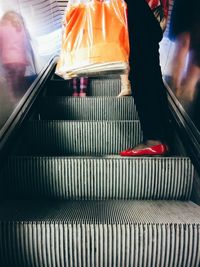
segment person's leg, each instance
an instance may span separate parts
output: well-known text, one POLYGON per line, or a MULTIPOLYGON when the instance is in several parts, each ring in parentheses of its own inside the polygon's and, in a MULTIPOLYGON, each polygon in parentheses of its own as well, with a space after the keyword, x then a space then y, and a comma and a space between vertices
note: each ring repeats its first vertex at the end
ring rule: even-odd
POLYGON ((121 81, 121 91, 119 95, 117 96, 119 97, 126 96, 130 96, 132 94, 131 91, 131 87, 129 79, 129 77, 128 73, 126 74, 124 74, 120 75, 121 81))
POLYGON ((81 97, 85 97, 87 95, 88 81, 88 77, 81 77, 80 80, 80 91, 79 96, 81 97))
POLYGON ((26 87, 28 86, 26 82, 25 74, 26 70, 26 65, 24 64, 15 64, 15 84, 16 94, 18 98, 21 98, 25 93, 28 88, 26 87))
POLYGON ((162 31, 158 23, 145 0, 134 0, 128 8, 128 19, 130 43, 130 77, 133 93, 139 116, 144 138, 144 146, 154 145, 166 142, 167 136, 166 136, 168 124, 168 116, 169 114, 167 96, 165 87, 163 83, 159 55, 159 43, 162 38, 162 31))
POLYGON ((13 64, 5 64, 3 67, 4 69, 6 81, 6 86, 9 93, 10 99, 13 103, 17 101, 15 94, 15 70, 12 65, 13 64))
POLYGON ((72 96, 76 97, 79 96, 78 89, 78 78, 73 78, 72 81, 73 92, 72 96))

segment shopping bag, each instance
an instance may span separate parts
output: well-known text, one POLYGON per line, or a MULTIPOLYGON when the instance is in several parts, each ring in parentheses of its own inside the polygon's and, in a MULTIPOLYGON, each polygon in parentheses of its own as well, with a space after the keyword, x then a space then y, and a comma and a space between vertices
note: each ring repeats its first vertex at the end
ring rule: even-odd
POLYGON ((127 7, 125 2, 122 0, 110 0, 101 2, 97 0, 94 0, 85 2, 80 1, 77 3, 73 1, 69 2, 66 10, 63 29, 61 50, 56 69, 56 74, 61 76, 66 79, 76 75, 81 75, 82 72, 86 72, 98 71, 98 65, 101 71, 103 71, 102 65, 103 67, 106 63, 107 70, 126 69, 128 64, 129 56, 129 42, 126 12, 127 7))

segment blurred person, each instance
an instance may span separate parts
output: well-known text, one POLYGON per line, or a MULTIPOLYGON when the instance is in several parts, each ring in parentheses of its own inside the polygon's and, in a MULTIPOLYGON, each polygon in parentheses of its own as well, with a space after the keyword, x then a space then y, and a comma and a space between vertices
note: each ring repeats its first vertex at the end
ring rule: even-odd
POLYGON ((0 78, 0 129, 2 128, 7 120, 11 114, 15 107, 15 103, 12 98, 9 91, 7 89, 7 84, 5 79, 2 75, 0 78))
POLYGON ((200 12, 200 0, 175 0, 173 6, 170 24, 169 33, 169 39, 175 43, 175 49, 172 61, 171 70, 171 85, 177 97, 183 98, 183 99, 191 101, 193 100, 196 92, 196 86, 200 78, 200 12))
POLYGON ((14 98, 17 98, 21 96, 25 86, 25 77, 26 67, 28 64, 28 56, 27 52, 31 49, 30 40, 29 36, 24 23, 23 19, 21 15, 14 11, 7 11, 3 16, 0 22, 0 60, 3 68, 7 82, 8 87, 9 87, 14 98))
POLYGON ((130 56, 129 61, 130 67, 129 80, 130 78, 134 98, 139 116, 143 133, 143 141, 135 147, 120 152, 120 156, 131 156, 164 155, 168 153, 169 149, 170 136, 169 111, 166 89, 163 82, 160 64, 159 49, 159 43, 163 36, 163 32, 166 26, 168 11, 168 0, 142 0, 136 1, 130 0, 126 0, 128 7, 128 24, 130 44, 130 56))

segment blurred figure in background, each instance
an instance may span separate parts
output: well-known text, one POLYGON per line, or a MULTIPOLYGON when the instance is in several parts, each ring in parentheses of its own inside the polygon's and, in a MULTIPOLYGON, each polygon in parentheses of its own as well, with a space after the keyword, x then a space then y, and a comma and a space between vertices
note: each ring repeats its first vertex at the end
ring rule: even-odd
POLYGON ((3 16, 0 22, 0 59, 5 75, 7 83, 8 88, 12 95, 15 100, 21 96, 24 91, 25 87, 25 78, 26 66, 29 64, 28 59, 28 51, 30 52, 31 48, 29 35, 26 29, 23 19, 21 15, 14 11, 7 11, 3 16))
POLYGON ((200 0, 175 0, 172 12, 170 24, 169 37, 171 41, 175 42, 175 49, 172 61, 171 72, 171 85, 177 97, 179 97, 189 101, 193 101, 196 91, 196 86, 200 78, 200 0))

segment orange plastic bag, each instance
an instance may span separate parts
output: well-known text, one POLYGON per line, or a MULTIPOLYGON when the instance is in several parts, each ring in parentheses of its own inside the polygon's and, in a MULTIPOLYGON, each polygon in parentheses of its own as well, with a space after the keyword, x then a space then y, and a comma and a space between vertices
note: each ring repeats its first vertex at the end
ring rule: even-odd
POLYGON ((113 70, 118 69, 123 69, 127 68, 129 57, 129 42, 126 12, 126 3, 122 0, 111 0, 103 2, 93 0, 88 2, 75 4, 76 3, 69 3, 66 10, 63 31, 61 52, 56 69, 56 73, 66 79, 76 75, 94 70, 99 71, 107 69, 113 70))

